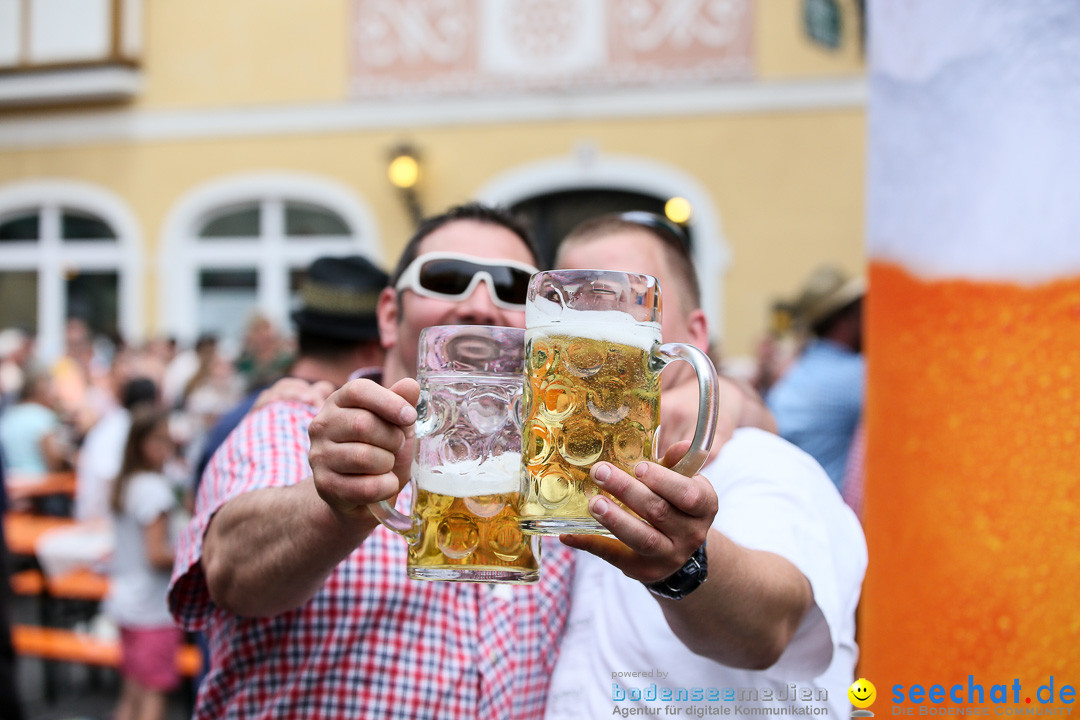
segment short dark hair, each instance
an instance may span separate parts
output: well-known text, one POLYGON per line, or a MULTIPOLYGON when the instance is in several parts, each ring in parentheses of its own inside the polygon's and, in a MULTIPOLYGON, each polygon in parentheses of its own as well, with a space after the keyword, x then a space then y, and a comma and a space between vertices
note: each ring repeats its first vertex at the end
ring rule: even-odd
POLYGON ((468 220, 501 226, 513 232, 522 242, 531 255, 534 264, 538 264, 539 254, 526 226, 508 210, 502 207, 485 205, 477 202, 470 202, 454 206, 439 215, 429 217, 422 221, 407 243, 390 278, 389 286, 394 288, 406 268, 419 256, 419 246, 426 237, 443 226, 455 221, 468 220))
POLYGON ((121 405, 129 411, 133 411, 138 407, 145 404, 150 405, 156 404, 159 398, 157 385, 152 379, 145 377, 134 377, 124 384, 121 393, 121 405))
POLYGON ((677 291, 682 293, 688 304, 687 311, 701 307, 701 290, 689 246, 689 238, 681 227, 663 217, 642 211, 606 214, 594 217, 581 223, 572 229, 559 245, 558 254, 574 246, 591 240, 621 232, 636 230, 645 231, 660 241, 664 256, 670 268, 677 277, 681 286, 677 291))

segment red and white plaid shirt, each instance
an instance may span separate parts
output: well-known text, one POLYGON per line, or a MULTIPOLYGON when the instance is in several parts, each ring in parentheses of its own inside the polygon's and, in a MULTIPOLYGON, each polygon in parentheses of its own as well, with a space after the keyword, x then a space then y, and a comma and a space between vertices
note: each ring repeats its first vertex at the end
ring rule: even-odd
POLYGON ((257 488, 292 485, 309 475, 307 429, 315 411, 297 403, 276 403, 248 416, 213 458, 200 489, 195 516, 180 538, 169 598, 172 614, 187 630, 205 629, 211 648, 211 668, 199 690, 194 718, 204 720, 231 718, 303 719, 412 718, 420 719, 542 718, 547 688, 567 616, 572 568, 572 552, 553 539, 545 538, 540 582, 524 586, 415 581, 405 575, 407 544, 402 538, 381 527, 333 571, 319 593, 302 607, 271 618, 240 618, 219 608, 210 600, 201 564, 202 541, 211 517, 228 500, 257 488))

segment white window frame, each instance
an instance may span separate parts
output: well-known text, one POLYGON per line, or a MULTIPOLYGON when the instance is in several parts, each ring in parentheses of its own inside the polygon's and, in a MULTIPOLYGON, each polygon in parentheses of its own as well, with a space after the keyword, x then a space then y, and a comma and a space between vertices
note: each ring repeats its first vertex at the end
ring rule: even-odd
POLYGON ((143 325, 143 266, 142 237, 137 220, 125 202, 109 191, 95 185, 74 181, 50 179, 19 182, 0 187, 0 218, 21 210, 38 212, 41 219, 38 241, 8 242, 0 244, 0 271, 34 271, 38 272, 37 303, 37 346, 39 355, 45 362, 59 357, 64 350, 64 330, 68 309, 64 282, 67 270, 76 269, 81 272, 116 271, 118 278, 118 328, 126 340, 139 341, 143 325), (64 208, 93 214, 110 226, 116 235, 116 240, 65 242, 61 237, 61 215, 64 208))
POLYGON ((377 239, 377 225, 369 206, 347 186, 325 178, 294 173, 261 173, 237 175, 210 181, 190 191, 176 203, 164 224, 160 258, 159 290, 165 330, 184 343, 191 343, 198 335, 199 279, 201 270, 255 269, 257 277, 256 311, 266 315, 282 330, 289 331, 289 270, 304 268, 315 258, 325 255, 362 254, 382 267, 377 239), (351 231, 349 235, 291 240, 285 236, 284 207, 286 202, 309 203, 337 213, 351 231), (199 238, 199 232, 210 218, 231 206, 252 202, 258 203, 260 210, 260 234, 257 239, 199 238))

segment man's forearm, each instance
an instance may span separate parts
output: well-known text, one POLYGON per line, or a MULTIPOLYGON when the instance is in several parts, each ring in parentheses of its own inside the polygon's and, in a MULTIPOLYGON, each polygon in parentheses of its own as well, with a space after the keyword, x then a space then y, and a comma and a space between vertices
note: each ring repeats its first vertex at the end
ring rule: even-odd
POLYGON ((352 516, 336 513, 317 494, 313 481, 309 478, 293 486, 258 490, 238 496, 224 505, 210 521, 204 540, 202 562, 210 594, 216 605, 241 616, 270 616, 295 608, 314 596, 334 567, 362 542, 378 523, 364 508, 352 516))
POLYGON ((716 530, 711 530, 707 541, 709 578, 703 585, 681 600, 658 599, 670 628, 691 651, 731 667, 763 670, 777 661, 794 635, 814 599, 809 582, 792 563, 773 553, 751 550, 741 547, 716 530))

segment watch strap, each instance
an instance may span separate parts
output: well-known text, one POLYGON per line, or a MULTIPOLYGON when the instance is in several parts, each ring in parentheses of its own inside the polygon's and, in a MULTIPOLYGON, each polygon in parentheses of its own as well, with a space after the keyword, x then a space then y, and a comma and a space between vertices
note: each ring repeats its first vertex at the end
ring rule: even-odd
POLYGON ((668 577, 653 583, 646 584, 647 589, 653 594, 659 597, 677 600, 681 599, 702 585, 706 581, 708 572, 706 545, 704 542, 688 559, 680 569, 668 577))

